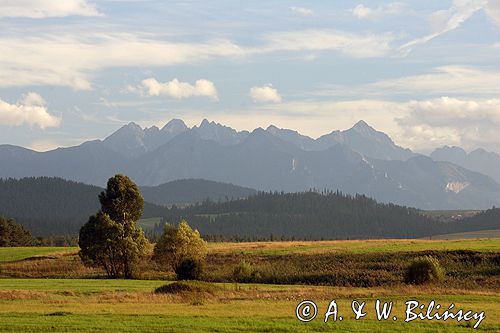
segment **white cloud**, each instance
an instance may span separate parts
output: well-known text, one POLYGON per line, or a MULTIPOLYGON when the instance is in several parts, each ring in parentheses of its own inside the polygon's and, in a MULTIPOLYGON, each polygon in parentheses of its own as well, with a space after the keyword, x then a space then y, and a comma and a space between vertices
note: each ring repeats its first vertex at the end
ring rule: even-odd
POLYGON ((252 87, 250 90, 250 95, 253 101, 253 102, 258 103, 267 103, 265 102, 279 103, 282 101, 282 97, 281 97, 276 89, 270 84, 265 84, 267 85, 252 87))
POLYGON ((376 57, 388 54, 391 48, 389 44, 393 38, 389 35, 357 34, 328 30, 306 30, 302 31, 271 33, 262 37, 263 43, 256 47, 242 47, 226 39, 214 39, 204 42, 181 43, 155 39, 150 35, 118 33, 111 34, 97 33, 63 34, 44 34, 36 36, 0 37, 0 87, 43 85, 68 86, 76 90, 92 90, 92 76, 99 70, 116 67, 167 66, 189 63, 198 63, 219 57, 235 58, 281 51, 338 51, 353 57, 376 57))
POLYGON ((411 51, 412 47, 417 45, 424 44, 446 33, 456 29, 478 11, 484 9, 488 4, 488 2, 494 2, 491 0, 453 0, 453 6, 448 9, 436 11, 432 13, 429 19, 432 27, 432 32, 427 35, 410 41, 399 48, 402 53, 406 54, 411 51))
POLYGON ((4 0, 0 0, 0 17, 17 17, 40 18, 56 17, 75 16, 100 16, 101 14, 97 10, 94 4, 89 3, 85 0, 4 0))
POLYGON ((142 66, 162 66, 200 62, 216 56, 229 57, 236 57, 244 54, 242 49, 227 40, 212 40, 205 43, 176 43, 152 39, 143 36, 128 34, 82 34, 78 36, 70 35, 48 35, 41 37, 0 38, 0 87, 36 85, 45 85, 68 86, 76 90, 88 90, 92 89, 91 79, 95 72, 102 69, 113 67, 142 66))
POLYGON ((353 15, 360 19, 373 19, 382 17, 388 15, 394 15, 400 13, 406 6, 403 4, 398 2, 394 2, 386 5, 373 8, 367 7, 362 4, 358 4, 352 11, 353 15))
POLYGON ((214 101, 218 101, 218 97, 216 88, 213 82, 203 79, 197 80, 193 86, 187 82, 181 82, 177 78, 165 83, 158 82, 155 78, 149 78, 142 81, 138 88, 141 91, 150 96, 155 96, 166 95, 178 99, 182 99, 195 96, 202 96, 207 97, 214 101))
POLYGON ((500 127, 500 99, 476 100, 468 100, 445 97, 437 99, 422 101, 410 101, 405 106, 407 110, 406 114, 396 120, 411 141, 413 146, 419 146, 423 148, 449 144, 459 145, 468 148, 483 147, 497 150, 500 145, 500 135, 498 131, 500 127))
POLYGON ((314 11, 313 10, 301 7, 297 7, 293 6, 294 7, 290 7, 291 10, 296 13, 303 16, 312 16, 314 15, 314 11))
POLYGON ((45 102, 41 96, 35 93, 29 93, 24 96, 23 100, 15 104, 11 104, 0 99, 0 125, 19 126, 25 124, 32 126, 38 126, 43 129, 49 127, 57 127, 60 125, 61 119, 48 113, 45 102))
POLYGON ((362 4, 358 4, 353 10, 353 13, 356 17, 361 18, 365 18, 369 16, 372 12, 372 11, 370 8, 366 7, 362 4))
POLYGON ((441 96, 444 95, 481 96, 498 96, 498 88, 500 85, 500 71, 481 69, 471 67, 452 65, 435 68, 432 72, 393 79, 387 79, 359 86, 336 86, 317 91, 315 95, 342 96, 357 96, 366 95, 370 96, 419 95, 441 96))
POLYGON ((380 35, 370 34, 358 34, 335 30, 301 30, 303 31, 283 32, 273 32, 263 38, 268 41, 269 46, 260 48, 259 52, 292 51, 339 51, 352 57, 361 58, 379 57, 388 54, 391 49, 390 43, 392 42, 393 36, 389 34, 380 35))

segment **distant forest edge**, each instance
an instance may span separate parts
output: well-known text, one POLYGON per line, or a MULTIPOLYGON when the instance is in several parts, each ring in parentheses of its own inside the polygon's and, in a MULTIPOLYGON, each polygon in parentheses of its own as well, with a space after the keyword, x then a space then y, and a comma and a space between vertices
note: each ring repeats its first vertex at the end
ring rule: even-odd
POLYGON ((183 208, 171 207, 167 214, 157 226, 156 232, 160 232, 164 223, 175 223, 182 219, 188 220, 191 225, 199 230, 203 235, 222 240, 297 239, 315 240, 326 239, 408 238, 417 238, 435 235, 491 229, 500 229, 500 209, 494 208, 459 221, 445 222, 429 217, 419 210, 392 204, 383 204, 363 195, 352 196, 336 192, 326 192, 320 193, 311 191, 296 193, 267 193, 261 192, 246 199, 235 200, 221 203, 205 202, 183 208))
MULTIPOLYGON (((186 219, 206 237, 213 240, 312 239, 418 238, 435 235, 493 229, 500 229, 500 209, 492 209, 458 221, 444 222, 423 214, 420 210, 389 204, 381 204, 363 195, 348 195, 338 192, 265 193, 233 185, 203 180, 180 180, 155 187, 141 188, 146 201, 143 218, 161 217, 161 222, 153 226, 151 236, 162 231, 164 222, 177 224, 181 219, 186 219), (182 203, 167 207, 151 203, 182 203), (173 200, 179 192, 178 201, 173 200), (199 202, 190 206, 185 204, 199 202)), ((75 235, 91 214, 95 213, 99 205, 97 197, 102 188, 57 178, 29 178, 0 180, 0 215, 13 218, 28 229, 36 236, 57 235, 75 235)))
MULTIPOLYGON (((34 236, 57 235, 72 235, 77 234, 81 226, 87 221, 88 217, 96 212, 99 207, 98 194, 104 189, 99 187, 52 177, 31 177, 19 179, 0 179, 0 216, 12 218, 30 230, 34 236)), ((171 182, 158 186, 140 188, 146 202, 142 218, 162 217, 167 213, 163 205, 177 204, 181 205, 194 203, 208 198, 214 201, 219 201, 242 198, 258 192, 254 190, 233 185, 203 180, 188 179, 171 182)))

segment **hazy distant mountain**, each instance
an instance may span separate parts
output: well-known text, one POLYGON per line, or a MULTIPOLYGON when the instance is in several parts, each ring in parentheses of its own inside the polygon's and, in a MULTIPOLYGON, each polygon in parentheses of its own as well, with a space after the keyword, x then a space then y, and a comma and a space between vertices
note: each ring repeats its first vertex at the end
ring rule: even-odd
POLYGON ((245 198, 258 192, 256 190, 231 184, 199 179, 183 179, 174 181, 157 186, 141 186, 140 189, 146 201, 161 205, 194 203, 203 201, 209 199, 214 202, 245 198))
POLYGON ((154 126, 143 129, 138 125, 132 122, 124 126, 103 140, 103 146, 128 157, 136 157, 142 154, 155 149, 164 144, 179 134, 188 130, 188 128, 182 120, 173 119, 160 130, 158 127, 154 126))
POLYGON ((246 131, 239 132, 231 128, 214 122, 210 122, 206 119, 203 120, 199 126, 195 126, 190 130, 196 133, 201 139, 214 141, 222 145, 232 145, 237 144, 241 142, 248 136, 248 132, 246 131))
POLYGON ((100 185, 105 184, 108 178, 119 172, 124 172, 128 165, 129 161, 125 156, 104 146, 100 140, 86 142, 78 146, 66 148, 60 148, 46 152, 37 152, 32 150, 10 145, 0 145, 0 178, 17 178, 46 176, 59 177, 70 180, 83 182, 89 184, 100 185))
POLYGON ((468 153, 462 148, 454 146, 452 147, 446 146, 437 149, 431 153, 431 157, 435 160, 440 161, 447 161, 464 167, 468 169, 482 173, 491 177, 496 180, 497 183, 500 183, 500 155, 493 152, 488 152, 483 149, 477 149, 468 153))
POLYGON ((349 193, 363 193, 383 202, 391 202, 423 208, 443 209, 462 208, 487 208, 500 204, 500 186, 493 179, 446 162, 437 162, 397 146, 386 134, 376 131, 364 122, 359 122, 351 129, 344 131, 336 131, 314 140, 291 130, 284 130, 271 126, 264 130, 259 128, 250 133, 236 131, 228 127, 205 120, 198 126, 188 129, 182 121, 176 120, 159 130, 153 128, 144 130, 132 123, 123 127, 105 140, 88 142, 79 146, 40 153, 14 146, 0 146, 0 177, 55 176, 102 186, 108 178, 118 172, 124 172, 141 186, 154 186, 176 180, 195 178, 235 184, 259 190, 302 191, 310 188, 339 190, 349 193))
POLYGON ((445 162, 435 162, 428 157, 417 156, 405 161, 386 161, 365 157, 343 145, 336 145, 324 151, 305 151, 262 130, 254 130, 242 144, 226 147, 212 141, 203 140, 192 133, 184 133, 156 151, 145 155, 142 161, 132 173, 140 183, 159 183, 189 177, 209 179, 265 190, 298 191, 311 188, 322 189, 337 189, 349 193, 363 193, 385 202, 391 202, 423 208, 471 208, 478 207, 487 208, 500 202, 500 186, 488 177, 445 162))
POLYGON ((280 129, 274 126, 267 127, 268 132, 284 140, 292 143, 304 150, 319 151, 327 149, 332 146, 338 144, 343 144, 365 156, 370 157, 387 160, 405 160, 416 155, 410 150, 396 145, 389 136, 382 132, 377 131, 371 127, 364 121, 359 121, 350 129, 343 131, 334 131, 315 140, 309 137, 299 134, 298 132, 286 129, 280 129))

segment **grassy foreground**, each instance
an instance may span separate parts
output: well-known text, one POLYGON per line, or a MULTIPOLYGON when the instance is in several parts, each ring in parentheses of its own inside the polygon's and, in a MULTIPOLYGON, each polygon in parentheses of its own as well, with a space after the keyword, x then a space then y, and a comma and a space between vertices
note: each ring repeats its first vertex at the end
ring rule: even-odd
MULTIPOLYGON (((320 241, 249 242, 235 243, 228 242, 218 243, 209 243, 209 252, 213 254, 223 254, 232 253, 266 255, 310 254, 334 252, 339 253, 351 253, 355 254, 387 252, 402 252, 432 250, 470 250, 483 252, 500 251, 500 238, 484 239, 429 240, 415 239, 360 240, 320 241)), ((12 262, 38 256, 62 254, 67 253, 76 253, 79 248, 73 247, 0 247, 0 262, 12 262)))
POLYGON ((419 321, 404 323, 404 302, 408 299, 416 299, 425 303, 433 299, 447 307, 452 302, 459 307, 476 311, 485 311, 486 317, 477 330, 481 332, 496 332, 500 327, 500 319, 496 315, 500 310, 500 295, 496 293, 409 287, 392 289, 380 288, 335 288, 331 287, 243 284, 213 284, 213 293, 156 294, 152 291, 165 281, 58 279, 1 279, 0 284, 0 332, 291 332, 317 332, 334 330, 348 332, 470 332, 465 323, 453 321, 441 322, 419 321), (309 323, 301 323, 295 317, 295 308, 302 299, 311 299, 317 302, 319 313, 317 318, 309 323), (386 301, 395 301, 393 314, 399 317, 397 321, 376 321, 374 313, 374 303, 377 296, 386 301), (346 318, 342 321, 324 323, 321 318, 332 298, 337 301, 340 314, 346 318), (366 302, 367 317, 357 321, 353 317, 350 304, 353 299, 366 302))
POLYGON ((206 280, 213 281, 230 279, 232 268, 242 260, 250 262, 262 275, 262 279, 277 280, 281 284, 200 283, 205 289, 167 294, 153 293, 156 288, 168 282, 161 279, 172 275, 145 261, 142 269, 147 280, 89 279, 81 277, 103 277, 102 271, 84 267, 76 254, 77 248, 0 248, 0 287, 0 332, 324 332, 328 331, 351 332, 500 332, 500 269, 499 264, 500 243, 499 239, 469 239, 452 241, 424 240, 390 240, 299 242, 210 243, 206 280), (446 308, 453 302, 457 308, 478 312, 485 311, 486 318, 475 331, 464 321, 416 321, 404 323, 406 300, 417 300, 425 305, 433 299, 446 308), (401 270, 413 256, 419 256, 421 251, 433 251, 445 267, 448 275, 444 284, 435 286, 408 286, 400 281, 401 270), (313 322, 303 323, 294 318, 297 304, 305 299, 315 301, 318 307, 318 316, 313 322), (376 298, 394 302, 393 313, 398 320, 376 321, 374 306, 376 298), (337 302, 343 321, 323 323, 323 317, 329 303, 334 298, 337 302), (351 304, 352 300, 365 301, 367 316, 359 320, 354 319, 351 304), (304 285, 316 281, 325 286, 304 285), (374 283, 362 288, 366 281, 374 283), (285 281, 295 280, 292 286, 285 281))
POLYGON ((33 257, 66 253, 77 251, 77 248, 73 247, 0 247, 0 262, 8 262, 21 260, 33 257))

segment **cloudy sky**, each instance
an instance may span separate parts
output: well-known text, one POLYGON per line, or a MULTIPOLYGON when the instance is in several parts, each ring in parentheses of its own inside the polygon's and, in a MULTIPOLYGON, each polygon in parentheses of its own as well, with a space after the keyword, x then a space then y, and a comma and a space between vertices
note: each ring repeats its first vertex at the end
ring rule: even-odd
POLYGON ((86 140, 103 138, 124 124, 133 121, 145 126, 162 126, 171 118, 182 118, 191 127, 206 118, 237 128, 249 130, 270 125, 295 129, 304 134, 316 137, 336 129, 346 129, 361 119, 390 135, 398 144, 423 152, 442 145, 460 145, 468 150, 481 147, 500 153, 500 0, 399 1, 313 1, 269 0, 263 1, 205 0, 167 1, 101 0, 0 0, 0 142, 43 150, 78 144, 86 140))

